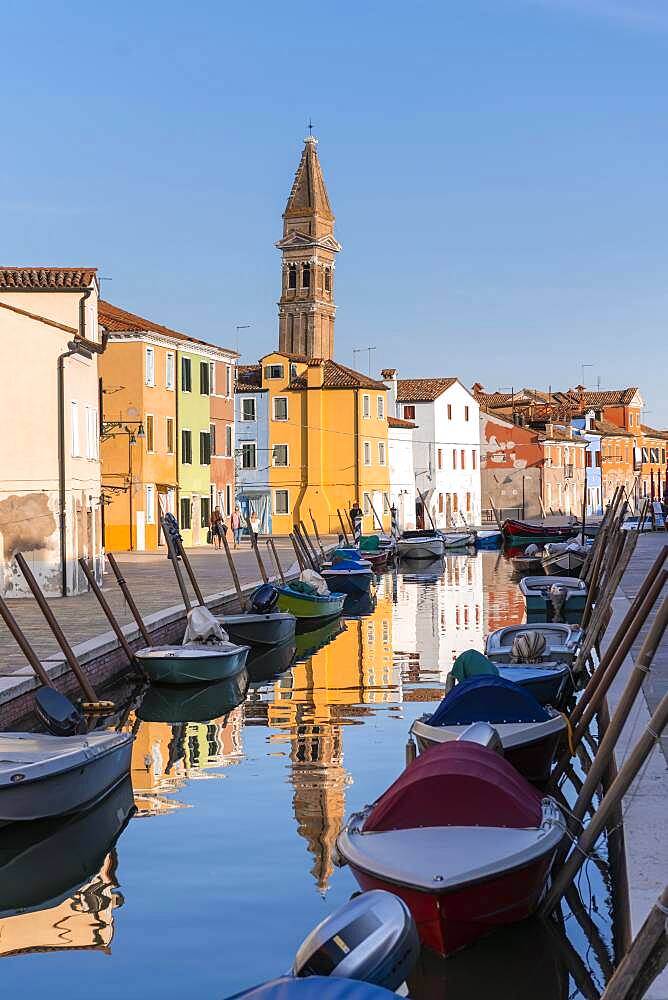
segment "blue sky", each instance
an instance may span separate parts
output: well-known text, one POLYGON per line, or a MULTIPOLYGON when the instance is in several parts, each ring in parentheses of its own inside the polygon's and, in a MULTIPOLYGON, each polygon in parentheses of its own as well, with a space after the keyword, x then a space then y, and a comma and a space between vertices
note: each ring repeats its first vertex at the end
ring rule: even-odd
POLYGON ((668 13, 666 0, 482 0, 355 3, 178 3, 54 4, 37 0, 4 14, 1 77, 4 106, 0 168, 0 264, 92 264, 99 268, 104 296, 117 304, 212 342, 235 346, 235 325, 251 324, 241 335, 244 360, 252 360, 276 346, 281 217, 311 115, 342 245, 337 268, 336 358, 352 365, 354 348, 376 346, 374 367, 394 366, 403 376, 458 375, 467 385, 565 387, 580 382, 583 363, 588 386, 640 385, 647 402, 646 423, 666 428, 666 316, 668 13))

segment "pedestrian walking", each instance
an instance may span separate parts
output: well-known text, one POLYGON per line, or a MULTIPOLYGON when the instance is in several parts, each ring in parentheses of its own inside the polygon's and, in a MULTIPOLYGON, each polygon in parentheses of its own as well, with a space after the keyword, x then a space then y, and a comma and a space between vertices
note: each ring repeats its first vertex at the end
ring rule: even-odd
POLYGON ((210 523, 210 527, 214 548, 221 549, 222 547, 222 541, 224 532, 226 532, 226 527, 219 507, 216 507, 211 516, 210 523))
POLYGON ((242 523, 240 510, 238 504, 231 516, 231 525, 234 542, 234 548, 236 549, 240 543, 242 531, 242 523))

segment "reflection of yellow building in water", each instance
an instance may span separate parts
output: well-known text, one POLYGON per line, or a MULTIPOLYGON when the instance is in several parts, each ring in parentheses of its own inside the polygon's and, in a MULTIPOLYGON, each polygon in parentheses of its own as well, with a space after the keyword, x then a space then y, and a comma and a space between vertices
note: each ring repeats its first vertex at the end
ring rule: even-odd
POLYGON ((99 872, 74 893, 54 906, 22 913, 0 919, 0 958, 24 953, 47 952, 59 950, 98 950, 110 955, 114 930, 113 921, 113 910, 122 903, 122 898, 117 891, 116 869, 117 863, 116 853, 113 849, 106 857, 103 865, 99 872))
POLYGON ((318 650, 310 659, 294 665, 291 672, 274 685, 272 701, 268 705, 268 725, 278 731, 270 735, 270 743, 290 742, 291 778, 294 789, 293 804, 299 832, 306 840, 314 861, 311 871, 321 892, 326 891, 333 868, 332 855, 335 840, 345 816, 345 786, 351 781, 343 765, 343 727, 353 722, 356 715, 367 714, 364 705, 388 703, 393 704, 400 700, 400 681, 393 671, 392 656, 392 604, 383 578, 374 611, 360 620, 346 620, 345 630, 331 643, 318 650))

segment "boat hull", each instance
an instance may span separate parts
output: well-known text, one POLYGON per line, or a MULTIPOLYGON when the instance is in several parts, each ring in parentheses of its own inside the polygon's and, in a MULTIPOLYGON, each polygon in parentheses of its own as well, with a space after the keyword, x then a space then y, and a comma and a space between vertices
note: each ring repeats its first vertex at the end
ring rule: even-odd
POLYGON ((297 593, 285 588, 277 588, 279 594, 278 603, 279 609, 293 614, 299 622, 307 621, 313 623, 337 617, 341 614, 346 597, 345 593, 332 593, 325 597, 297 593))
MULTIPOLYGON (((133 740, 132 734, 120 734, 118 738, 105 753, 99 754, 92 760, 55 773, 3 786, 0 796, 0 825, 17 822, 26 822, 74 813, 93 803, 129 775, 133 740)), ((16 771, 20 773, 21 767, 17 764, 16 771)))
POLYGON ((284 612, 271 612, 266 614, 252 613, 226 616, 218 619, 222 626, 234 642, 241 645, 260 646, 273 646, 282 644, 295 637, 296 619, 294 615, 284 612))
POLYGON ((373 573, 365 571, 333 571, 323 570, 321 574, 325 580, 328 586, 333 592, 342 593, 349 595, 356 595, 363 594, 369 591, 373 578, 373 573))
POLYGON ((547 574, 559 576, 564 575, 575 577, 579 577, 583 565, 586 557, 580 553, 566 552, 560 554, 548 557, 543 560, 543 569, 547 574))
POLYGON ((553 851, 548 854, 521 868, 506 871, 494 877, 464 885, 441 893, 430 893, 374 876, 351 865, 352 871, 362 890, 385 889, 402 898, 413 914, 422 943, 444 957, 471 944, 500 926, 524 920, 536 910, 541 900, 553 859, 553 851))
POLYGON ((415 539, 399 539, 397 546, 397 553, 400 558, 404 559, 425 560, 432 560, 440 557, 444 554, 445 546, 443 539, 434 537, 435 538, 415 539))
POLYGON ((237 646, 230 642, 231 649, 224 651, 214 646, 197 648, 182 646, 149 647, 136 653, 137 662, 153 683, 185 685, 189 684, 212 683, 229 678, 244 669, 249 650, 249 646, 237 646))
POLYGON ((578 526, 551 526, 540 524, 536 525, 525 522, 508 519, 502 524, 502 531, 507 544, 522 546, 532 542, 536 543, 554 541, 565 541, 575 536, 578 532, 578 526))

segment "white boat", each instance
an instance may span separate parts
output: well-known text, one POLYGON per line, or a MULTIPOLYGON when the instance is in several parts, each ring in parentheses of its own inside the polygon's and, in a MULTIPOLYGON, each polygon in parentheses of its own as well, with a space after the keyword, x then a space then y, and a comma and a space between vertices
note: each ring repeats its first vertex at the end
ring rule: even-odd
POLYGON ((0 734, 0 825, 20 821, 29 821, 76 812, 95 800, 129 774, 133 736, 129 733, 112 733, 102 731, 81 735, 61 737, 42 734, 18 732, 0 734))
POLYGON ((475 532, 469 531, 462 532, 440 532, 446 549, 458 548, 472 546, 475 544, 476 537, 475 532))
POLYGON ((543 660, 572 663, 582 637, 582 630, 578 627, 563 623, 550 623, 539 622, 532 624, 524 624, 507 626, 489 634, 486 639, 485 656, 497 663, 511 663, 514 641, 521 635, 533 632, 539 632, 545 640, 545 648, 541 658, 543 660))
POLYGON ((445 544, 442 534, 437 531, 422 530, 424 531, 410 531, 404 532, 397 542, 397 551, 400 558, 419 559, 432 559, 442 556, 445 550, 445 544))

